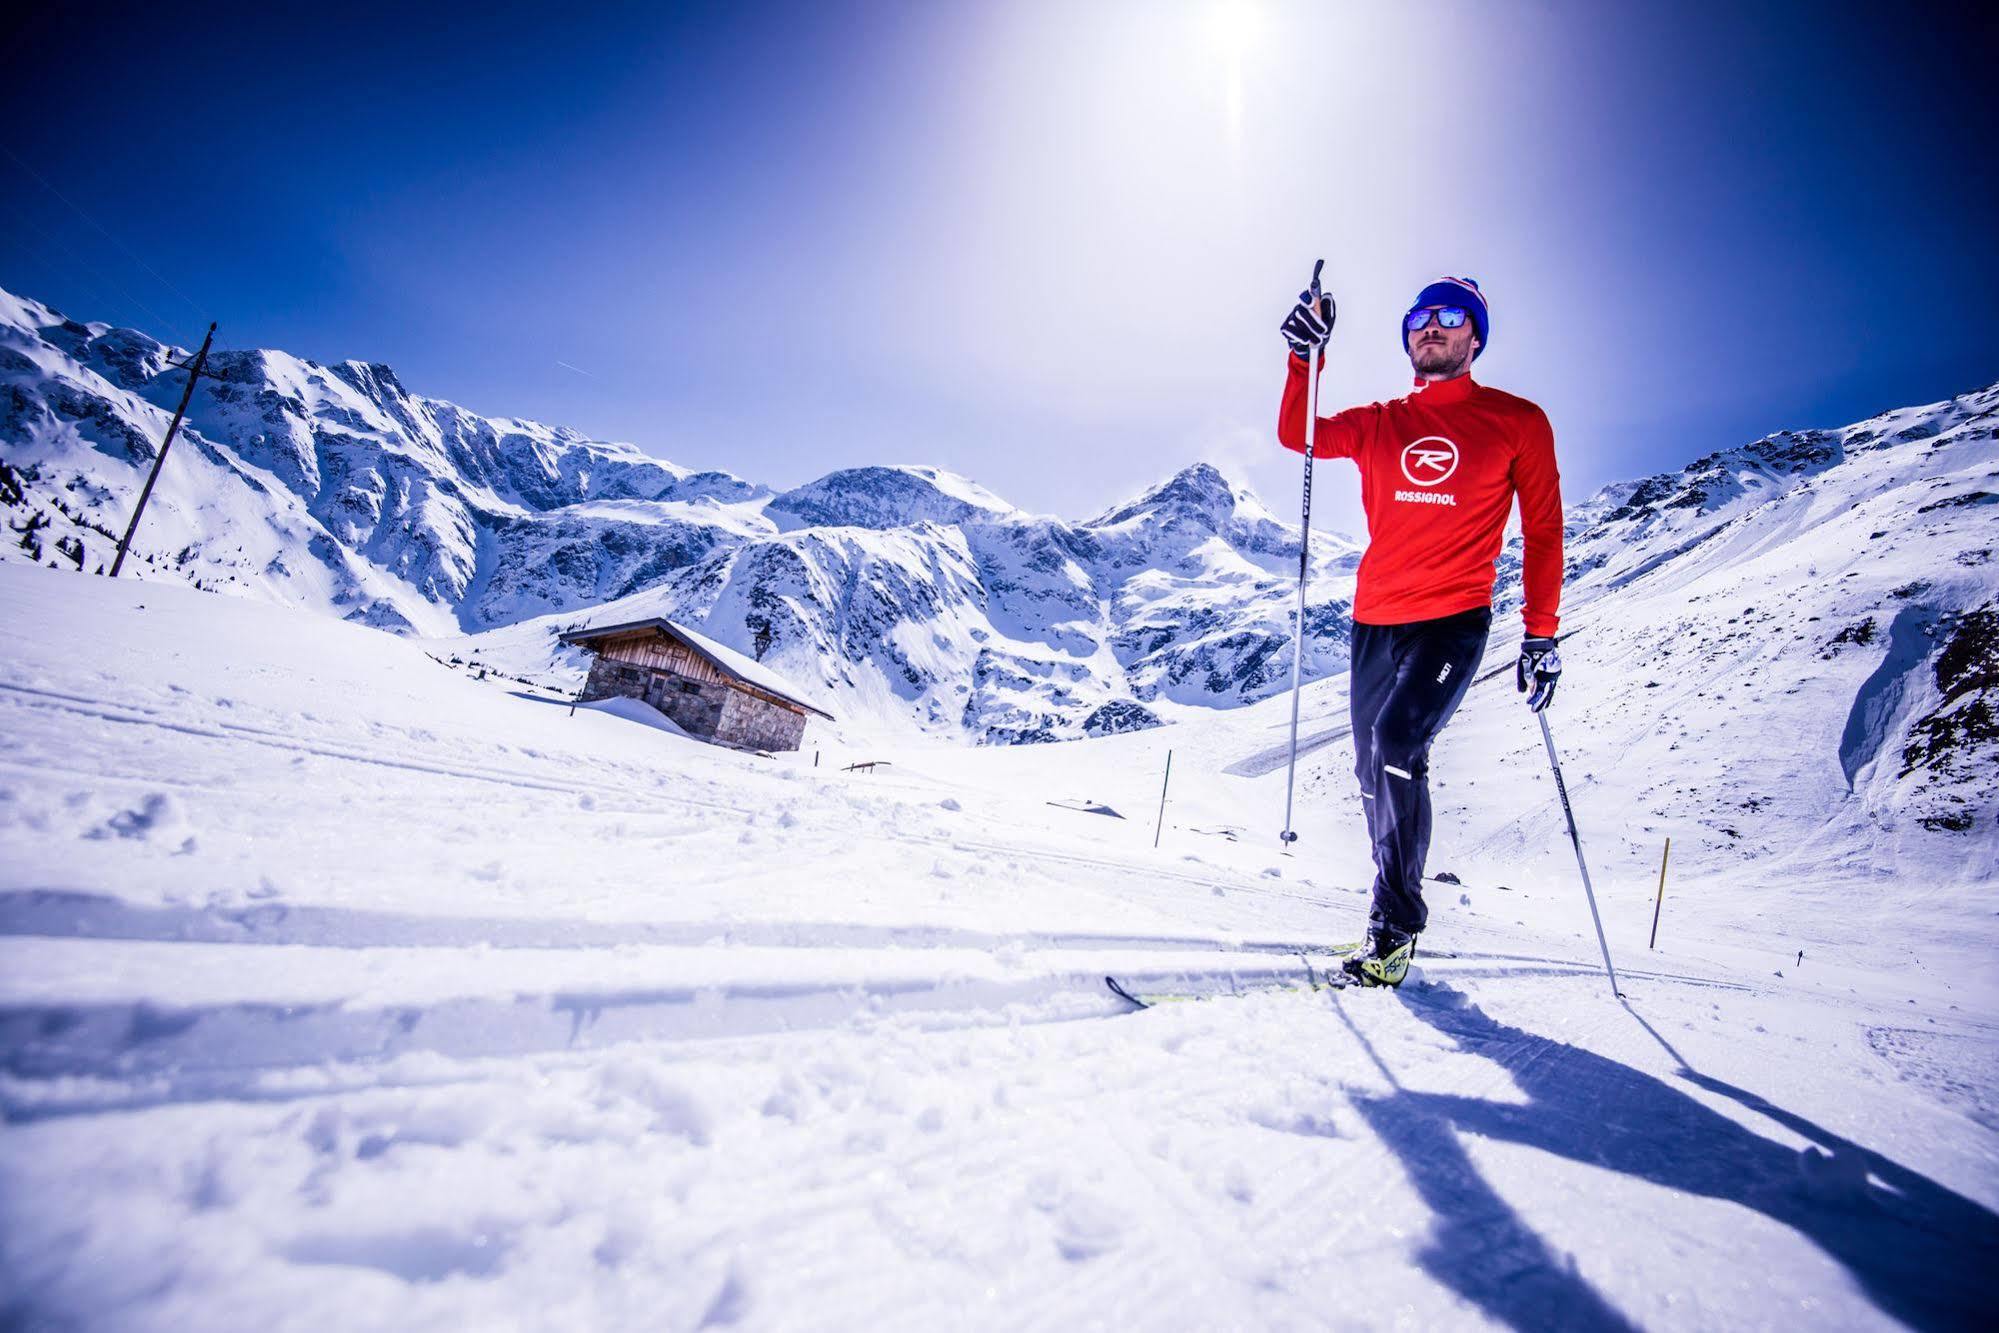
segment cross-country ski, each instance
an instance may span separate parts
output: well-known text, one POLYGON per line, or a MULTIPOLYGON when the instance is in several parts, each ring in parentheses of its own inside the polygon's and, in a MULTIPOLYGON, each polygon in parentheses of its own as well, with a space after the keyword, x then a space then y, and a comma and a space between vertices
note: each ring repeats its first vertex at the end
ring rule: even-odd
POLYGON ((1112 994, 1137 1008, 1148 1008, 1158 1004, 1277 991, 1316 993, 1356 984, 1342 969, 1343 959, 1363 946, 1357 943, 1337 947, 1316 958, 1301 954, 1294 969, 1243 976, 1233 972, 1219 977, 1105 977, 1105 984, 1112 994))

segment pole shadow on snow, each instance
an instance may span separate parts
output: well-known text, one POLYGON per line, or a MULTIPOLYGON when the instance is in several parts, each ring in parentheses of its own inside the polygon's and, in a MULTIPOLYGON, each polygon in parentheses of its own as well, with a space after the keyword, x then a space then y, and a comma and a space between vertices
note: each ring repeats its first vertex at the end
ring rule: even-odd
POLYGON ((1681 1064, 1680 1078, 1766 1117, 1814 1144, 1801 1153, 1743 1127, 1670 1083, 1598 1054, 1500 1022, 1454 992, 1404 998, 1406 1009, 1469 1053, 1486 1055, 1505 1067, 1524 1103, 1404 1090, 1377 1097, 1354 1096, 1355 1108, 1397 1155, 1419 1195, 1437 1218, 1436 1231, 1416 1259, 1435 1279, 1509 1326, 1620 1329, 1633 1327, 1492 1188, 1464 1149, 1465 1135, 1516 1143, 1685 1193, 1731 1202, 1789 1227, 1842 1265, 1882 1313, 1919 1329, 1985 1327, 1992 1303, 1992 1257, 1999 1254, 1999 1216, 1978 1203, 1746 1090, 1693 1071, 1642 1018, 1638 1020, 1681 1064))
POLYGON ((1350 1101, 1376 1135, 1396 1153, 1417 1193, 1436 1219, 1431 1235, 1415 1258, 1434 1279, 1498 1320, 1518 1329, 1634 1329, 1578 1272, 1572 1260, 1564 1261, 1489 1184, 1465 1151, 1458 1132, 1462 1123, 1429 1103, 1470 1099, 1438 1098, 1404 1089, 1342 1008, 1340 1015, 1375 1065, 1397 1091, 1383 1098, 1354 1093, 1350 1101))

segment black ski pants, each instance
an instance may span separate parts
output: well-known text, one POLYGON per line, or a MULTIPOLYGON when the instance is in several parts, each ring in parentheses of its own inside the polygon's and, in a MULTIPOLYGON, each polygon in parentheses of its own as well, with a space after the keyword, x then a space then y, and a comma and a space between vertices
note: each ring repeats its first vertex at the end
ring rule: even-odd
POLYGON ((1460 704, 1482 656, 1492 622, 1488 606, 1437 619, 1390 626, 1352 624, 1350 706, 1358 776, 1376 868, 1370 922, 1414 933, 1423 929, 1428 917, 1420 886, 1432 830, 1432 811, 1427 782, 1428 749, 1460 704))

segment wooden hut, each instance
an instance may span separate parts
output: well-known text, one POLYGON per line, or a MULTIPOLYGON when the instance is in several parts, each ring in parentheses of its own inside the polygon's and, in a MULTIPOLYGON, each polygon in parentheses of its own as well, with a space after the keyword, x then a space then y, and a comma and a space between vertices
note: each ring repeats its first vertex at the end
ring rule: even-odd
POLYGON ((809 713, 832 720, 832 715, 799 699, 788 683, 756 661, 663 618, 577 629, 561 635, 559 640, 594 654, 581 700, 628 697, 649 703, 684 731, 699 738, 741 748, 771 751, 798 750, 809 713))

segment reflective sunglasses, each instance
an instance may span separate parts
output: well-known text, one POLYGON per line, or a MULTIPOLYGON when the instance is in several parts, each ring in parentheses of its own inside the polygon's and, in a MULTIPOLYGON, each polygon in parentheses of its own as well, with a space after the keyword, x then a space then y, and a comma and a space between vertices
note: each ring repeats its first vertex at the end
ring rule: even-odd
POLYGON ((1411 333, 1419 331, 1428 325, 1433 314, 1441 328, 1452 329, 1460 327, 1467 321, 1468 313, 1463 307, 1446 306, 1442 307, 1421 307, 1413 309, 1405 316, 1405 327, 1411 333))

